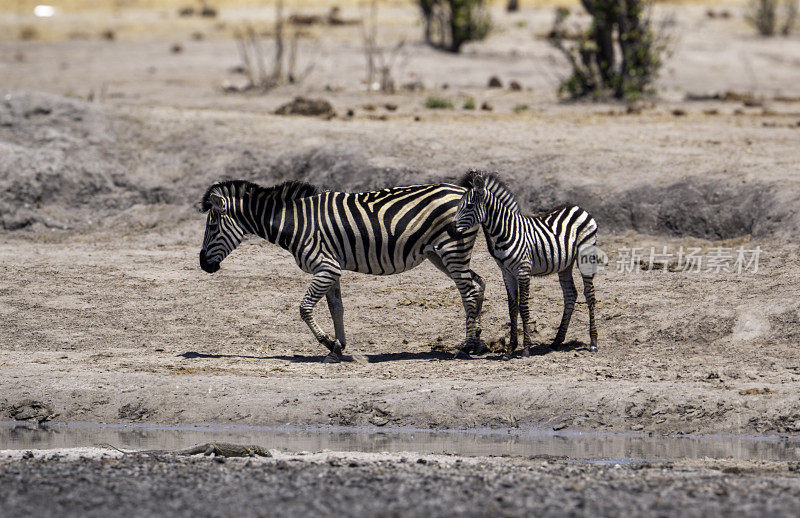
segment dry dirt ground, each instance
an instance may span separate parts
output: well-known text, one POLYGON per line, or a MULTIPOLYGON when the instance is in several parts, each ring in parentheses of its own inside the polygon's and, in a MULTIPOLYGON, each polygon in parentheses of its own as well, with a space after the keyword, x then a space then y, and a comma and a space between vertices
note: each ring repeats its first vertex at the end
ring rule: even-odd
MULTIPOLYGON (((797 298, 798 274, 800 123, 799 39, 754 39, 735 6, 733 19, 706 19, 704 7, 673 7, 674 51, 659 86, 660 101, 637 107, 556 103, 553 91, 565 65, 538 35, 546 29, 551 10, 529 10, 499 19, 506 30, 455 58, 415 46, 398 82, 419 78, 428 90, 385 95, 364 93, 357 29, 322 37, 324 53, 317 70, 300 87, 286 86, 265 94, 226 95, 218 88, 237 61, 233 41, 222 36, 184 43, 183 53, 169 53, 170 39, 122 33, 117 41, 7 42, 0 44, 0 83, 5 91, 0 108, 0 414, 11 417, 22 400, 33 399, 49 405, 59 420, 406 425, 423 427, 530 426, 666 433, 793 433, 800 430, 800 303, 797 298), (555 277, 536 280, 532 294, 542 355, 502 363, 494 353, 465 362, 449 359, 463 334, 462 311, 454 286, 430 265, 386 279, 346 273, 342 282, 351 362, 321 365, 322 352, 299 318, 297 306, 309 280, 286 253, 263 242, 247 241, 210 277, 196 265, 204 220, 191 208, 210 182, 223 177, 242 177, 268 184, 293 177, 347 190, 454 179, 469 167, 499 169, 532 212, 569 200, 587 206, 600 221, 600 243, 612 262, 597 278, 600 352, 586 352, 587 318, 583 307, 576 312, 564 350, 546 352, 560 316, 561 294, 555 277), (756 273, 619 272, 622 247, 740 247, 762 250, 756 273), (270 111, 299 93, 329 98, 339 114, 333 119, 271 116, 270 111), (522 92, 485 89, 489 75, 522 81, 522 92), (438 111, 423 108, 427 95, 451 96, 457 109, 438 111), (460 110, 467 94, 494 103, 493 112, 460 110), (726 100, 684 101, 684 94, 726 93, 735 92, 726 100)), ((474 267, 488 282, 483 336, 494 343, 508 334, 504 291, 497 269, 480 243, 474 255, 474 267)), ((330 328, 324 301, 315 314, 330 328)))

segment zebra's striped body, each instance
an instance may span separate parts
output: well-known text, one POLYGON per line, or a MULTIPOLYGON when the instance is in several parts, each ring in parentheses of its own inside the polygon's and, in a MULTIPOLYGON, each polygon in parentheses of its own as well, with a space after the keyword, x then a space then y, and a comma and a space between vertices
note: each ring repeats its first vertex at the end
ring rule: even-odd
MULTIPOLYGON (((596 241, 597 225, 589 213, 577 206, 560 207, 544 217, 525 216, 486 187, 486 178, 479 173, 472 177, 472 187, 462 198, 456 215, 455 226, 457 232, 466 232, 479 225, 483 226, 491 253, 503 273, 507 291, 511 328, 511 337, 505 357, 510 357, 517 345, 517 313, 521 315, 523 322, 523 338, 526 355, 531 344, 530 332, 535 332, 535 323, 531 323, 528 298, 530 277, 558 273, 564 297, 564 312, 553 346, 563 343, 577 296, 572 275, 573 266, 578 259, 593 254, 596 241)), ((592 271, 581 272, 590 318, 590 350, 597 351, 597 337, 594 315, 595 302, 592 271)))
POLYGON ((376 275, 387 275, 408 271, 427 259, 453 279, 459 290, 467 314, 465 352, 479 344, 479 319, 484 287, 483 280, 469 268, 476 231, 452 235, 451 226, 459 201, 466 191, 463 187, 447 184, 408 186, 361 193, 321 192, 307 184, 291 181, 268 189, 242 180, 211 185, 203 199, 202 208, 209 211, 203 247, 200 254, 201 268, 212 273, 217 270, 221 261, 238 245, 245 234, 255 234, 291 252, 299 267, 314 276, 300 307, 301 316, 317 339, 331 350, 328 361, 337 361, 346 343, 339 280, 342 271, 347 270, 376 275), (313 308, 322 296, 326 296, 335 327, 335 339, 325 334, 313 318, 313 308))

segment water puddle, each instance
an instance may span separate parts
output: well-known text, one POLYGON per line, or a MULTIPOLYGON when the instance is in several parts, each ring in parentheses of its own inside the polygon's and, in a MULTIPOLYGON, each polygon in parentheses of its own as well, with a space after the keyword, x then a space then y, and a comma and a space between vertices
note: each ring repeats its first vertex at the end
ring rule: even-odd
POLYGON ((800 438, 745 436, 649 436, 641 434, 558 432, 539 430, 506 430, 430 431, 406 428, 274 427, 206 424, 186 425, 70 423, 49 423, 43 427, 17 422, 0 422, 0 449, 43 449, 97 446, 106 443, 122 448, 175 450, 207 442, 226 442, 253 444, 290 451, 416 452, 422 454, 455 454, 467 456, 550 456, 581 460, 624 462, 643 460, 718 459, 786 461, 800 461, 800 438))

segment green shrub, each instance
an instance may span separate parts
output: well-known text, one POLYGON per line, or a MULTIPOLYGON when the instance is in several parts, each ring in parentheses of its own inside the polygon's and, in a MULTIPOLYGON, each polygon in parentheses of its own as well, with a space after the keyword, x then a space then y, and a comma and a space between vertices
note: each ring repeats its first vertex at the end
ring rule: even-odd
POLYGON ((465 110, 474 110, 476 106, 474 98, 470 96, 464 102, 462 108, 465 110))
POLYGON ((485 39, 492 29, 491 17, 483 4, 483 0, 416 0, 423 13, 425 41, 430 45, 439 49, 457 53, 463 44, 470 41, 477 41, 485 39))
POLYGON ((549 36, 551 44, 564 53, 571 65, 572 73, 559 87, 559 93, 573 97, 595 96, 600 98, 608 93, 619 99, 635 99, 652 91, 652 85, 662 64, 661 56, 665 50, 664 41, 653 29, 647 13, 651 0, 580 0, 592 18, 592 22, 587 30, 578 34, 574 43, 565 43, 568 38, 565 21, 569 15, 569 10, 561 8, 557 10, 554 25, 549 36))
POLYGON ((432 96, 427 98, 425 106, 430 109, 452 109, 454 106, 451 100, 443 97, 432 96))
POLYGON ((518 113, 529 110, 529 106, 526 104, 516 104, 513 109, 514 113, 518 113))

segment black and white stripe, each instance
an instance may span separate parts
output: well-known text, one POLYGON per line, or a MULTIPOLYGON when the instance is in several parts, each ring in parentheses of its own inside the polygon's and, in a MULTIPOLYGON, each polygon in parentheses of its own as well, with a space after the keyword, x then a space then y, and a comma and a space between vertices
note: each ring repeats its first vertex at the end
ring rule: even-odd
MULTIPOLYGON (((469 232, 479 225, 484 228, 490 252, 501 269, 507 290, 509 311, 511 322, 511 337, 505 357, 510 357, 517 345, 517 313, 522 316, 524 349, 523 354, 527 355, 531 342, 530 333, 535 331, 535 323, 531 323, 528 298, 529 294, 530 277, 558 273, 564 297, 564 312, 553 346, 563 343, 577 297, 572 272, 576 260, 596 253, 595 249, 597 225, 589 213, 577 206, 560 207, 543 217, 526 216, 508 205, 508 196, 497 196, 498 186, 505 187, 495 177, 493 190, 487 188, 488 176, 475 172, 469 178, 470 190, 465 194, 459 204, 455 220, 455 232, 469 232)), ((590 350, 597 351, 597 336, 594 313, 595 300, 592 271, 581 272, 590 318, 590 350)))
POLYGON ((203 197, 201 209, 208 212, 206 230, 200 257, 201 268, 210 273, 217 271, 220 263, 241 241, 245 234, 255 234, 291 252, 300 268, 314 276, 300 306, 301 316, 317 339, 331 351, 325 361, 337 361, 346 345, 339 278, 343 269, 380 276, 408 271, 428 259, 456 283, 466 311, 466 338, 463 353, 480 345, 480 311, 483 300, 484 282, 469 266, 477 230, 454 235, 451 227, 459 201, 466 192, 466 188, 449 184, 418 185, 358 193, 321 192, 314 186, 300 182, 287 182, 268 189, 246 181, 228 181, 212 185, 203 197), (313 309, 322 296, 326 296, 335 328, 335 339, 324 332, 313 318, 313 309))

